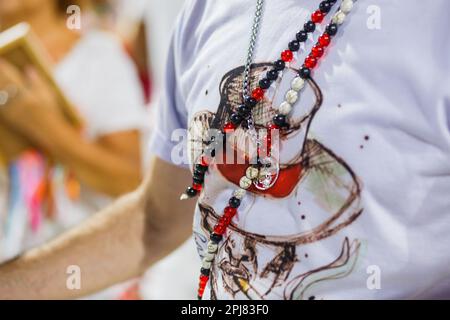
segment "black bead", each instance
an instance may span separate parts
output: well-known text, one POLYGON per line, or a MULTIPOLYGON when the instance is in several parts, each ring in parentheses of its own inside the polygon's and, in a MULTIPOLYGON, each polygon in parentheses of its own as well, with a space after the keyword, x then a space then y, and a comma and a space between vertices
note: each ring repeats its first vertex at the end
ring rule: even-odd
POLYGON ((331 6, 330 2, 326 1, 322 1, 319 6, 320 11, 324 13, 328 13, 331 9, 331 6))
POLYGON ((271 81, 269 79, 265 78, 264 78, 259 81, 259 86, 263 89, 268 89, 270 86, 271 85, 271 81))
POLYGON ((278 114, 273 117, 273 123, 281 128, 286 127, 287 123, 286 122, 286 116, 284 115, 278 114))
POLYGON ((215 233, 211 233, 210 238, 210 240, 214 243, 218 244, 223 238, 223 236, 215 233))
POLYGON ((202 164, 196 164, 194 168, 194 173, 197 172, 200 174, 200 173, 204 175, 208 168, 207 166, 203 166, 202 164))
POLYGON ((252 108, 257 105, 257 100, 255 100, 255 99, 251 97, 247 97, 244 102, 248 107, 252 108))
POLYGON ((300 47, 300 45, 299 41, 295 40, 292 40, 292 41, 288 43, 290 44, 288 46, 289 50, 294 51, 298 51, 300 47))
POLYGON ((296 35, 296 39, 300 42, 304 42, 306 41, 308 37, 307 32, 302 30, 303 31, 299 31, 296 35))
POLYGON ((205 177, 205 171, 201 170, 194 169, 194 174, 192 175, 194 178, 198 178, 201 179, 205 177))
POLYGON ((328 35, 332 36, 336 35, 337 31, 338 31, 338 27, 337 24, 333 23, 329 24, 326 28, 326 31, 328 35))
POLYGON ((245 105, 240 105, 237 109, 238 115, 245 119, 249 117, 250 116, 251 108, 249 106, 245 105))
POLYGON ((229 201, 229 205, 233 208, 237 208, 239 207, 241 202, 238 198, 234 197, 231 197, 229 201))
POLYGON ((278 77, 278 71, 273 69, 274 70, 269 70, 266 75, 269 80, 276 80, 278 77))
POLYGON ((310 74, 311 72, 309 68, 303 66, 300 70, 299 73, 300 77, 304 79, 306 79, 310 77, 310 74))
POLYGON ((314 22, 312 21, 308 21, 308 22, 304 24, 304 30, 307 32, 314 32, 316 27, 314 22))
POLYGON ((274 66, 274 70, 278 71, 282 71, 285 67, 285 63, 284 61, 280 59, 281 60, 276 60, 273 64, 274 66))
POLYGON ((243 118, 237 113, 233 113, 232 115, 231 113, 230 119, 231 123, 235 124, 233 125, 238 125, 242 122, 243 118))
POLYGON ((337 1, 338 0, 327 0, 330 4, 331 6, 335 4, 337 1))
POLYGON ((209 276, 210 272, 210 269, 207 269, 202 267, 200 270, 200 272, 202 275, 209 276))
POLYGON ((196 196, 197 194, 197 190, 193 189, 192 187, 188 187, 185 192, 187 196, 191 198, 196 196))
POLYGON ((205 172, 200 170, 195 169, 193 173, 193 177, 199 179, 203 179, 205 175, 205 172))
POLYGON ((208 170, 208 167, 206 166, 204 166, 200 164, 196 164, 195 166, 195 170, 200 171, 204 173, 208 170))
POLYGON ((203 184, 204 182, 204 178, 200 177, 193 177, 193 182, 197 184, 203 184))

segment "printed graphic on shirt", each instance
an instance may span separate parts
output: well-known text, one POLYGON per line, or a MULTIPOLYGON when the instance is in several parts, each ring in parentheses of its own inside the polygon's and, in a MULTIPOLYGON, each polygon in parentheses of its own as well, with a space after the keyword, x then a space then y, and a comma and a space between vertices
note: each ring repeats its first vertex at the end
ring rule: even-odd
MULTIPOLYGON (((344 278, 354 270, 362 245, 360 239, 350 239, 345 233, 346 228, 360 216, 363 210, 360 204, 361 185, 351 168, 330 149, 309 134, 309 129, 316 113, 322 106, 323 98, 321 90, 313 79, 309 79, 299 101, 294 106, 295 110, 289 120, 290 129, 281 133, 280 171, 278 180, 273 187, 265 191, 253 189, 251 193, 260 200, 248 205, 244 213, 239 210, 238 221, 232 222, 220 246, 211 270, 209 293, 211 299, 233 298, 238 299, 313 299, 315 287, 330 281, 337 285, 337 281, 344 278), (251 212, 264 209, 266 203, 279 200, 292 204, 279 210, 286 210, 298 226, 298 234, 269 235, 246 230, 243 220, 256 216, 251 212), (314 260, 314 245, 320 245, 320 240, 335 238, 336 244, 335 249, 325 263, 323 258, 314 260), (321 261, 316 266, 314 261, 321 261)), ((222 127, 229 119, 230 111, 241 103, 243 66, 229 72, 223 77, 220 87, 221 100, 216 113, 201 111, 194 116, 189 127, 191 151, 205 144, 208 129, 222 127)), ((217 164, 210 168, 209 179, 214 181, 214 187, 206 185, 202 196, 199 200, 198 223, 194 226, 197 245, 201 257, 209 236, 223 209, 213 206, 215 189, 219 191, 221 180, 225 189, 229 184, 239 186, 239 180, 245 173, 247 164, 217 164)), ((280 78, 266 93, 266 98, 255 107, 253 114, 256 129, 264 127, 275 114, 278 99, 287 91, 286 86, 298 71, 288 67, 280 78)), ((252 65, 251 87, 255 87, 271 65, 266 63, 252 65)), ((273 224, 280 218, 280 212, 273 212, 273 224)), ((238 129, 235 134, 245 136, 243 129, 238 129)))

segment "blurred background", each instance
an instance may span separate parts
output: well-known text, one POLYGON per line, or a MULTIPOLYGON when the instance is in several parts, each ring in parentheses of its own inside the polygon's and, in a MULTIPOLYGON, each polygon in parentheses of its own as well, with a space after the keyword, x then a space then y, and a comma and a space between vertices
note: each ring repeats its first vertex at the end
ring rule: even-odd
MULTIPOLYGON (((0 0, 0 261, 8 260, 28 249, 48 241, 64 231, 80 223, 119 196, 133 190, 139 183, 145 172, 149 157, 147 143, 152 127, 153 112, 164 74, 165 59, 173 26, 184 0, 159 1, 155 0, 0 0), (30 29, 16 27, 25 22, 30 29), (72 114, 78 121, 71 121, 67 114, 72 114)), ((85 299, 195 299, 196 273, 199 262, 191 238, 174 253, 150 269, 143 277, 112 287, 85 299), (177 291, 170 291, 170 283, 176 283, 177 291)))

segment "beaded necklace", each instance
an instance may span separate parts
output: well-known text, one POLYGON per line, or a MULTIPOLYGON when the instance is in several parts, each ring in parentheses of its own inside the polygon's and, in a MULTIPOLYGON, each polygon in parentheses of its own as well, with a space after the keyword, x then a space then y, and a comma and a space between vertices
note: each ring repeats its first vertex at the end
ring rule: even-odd
MULTIPOLYGON (((288 49, 281 52, 280 58, 274 62, 273 66, 259 82, 257 87, 250 91, 250 69, 262 14, 263 0, 257 0, 251 36, 243 78, 243 103, 236 108, 229 116, 229 121, 225 123, 221 129, 224 134, 229 133, 241 126, 246 129, 249 135, 255 140, 258 147, 256 161, 247 168, 245 174, 239 181, 239 188, 234 191, 221 217, 215 225, 211 234, 202 263, 199 280, 198 299, 202 299, 205 288, 209 280, 210 270, 218 250, 218 246, 237 211, 248 189, 253 185, 260 190, 266 190, 272 187, 278 179, 279 163, 271 157, 272 143, 272 131, 289 129, 288 118, 305 85, 305 81, 311 76, 311 72, 316 66, 319 60, 344 21, 348 13, 352 10, 355 0, 342 0, 341 4, 322 34, 305 59, 296 77, 292 80, 291 85, 271 122, 267 124, 267 134, 264 139, 266 156, 261 158, 261 147, 263 143, 256 133, 253 122, 252 110, 264 97, 266 91, 285 69, 286 63, 290 63, 294 57, 294 53, 300 49, 300 44, 308 39, 308 34, 316 31, 316 24, 321 23, 338 0, 325 0, 321 2, 318 9, 312 13, 311 18, 296 35, 295 39, 289 42, 288 49)), ((200 193, 202 189, 205 175, 215 156, 215 150, 218 146, 218 141, 211 136, 203 153, 194 166, 192 186, 188 187, 181 199, 193 198, 200 193)))

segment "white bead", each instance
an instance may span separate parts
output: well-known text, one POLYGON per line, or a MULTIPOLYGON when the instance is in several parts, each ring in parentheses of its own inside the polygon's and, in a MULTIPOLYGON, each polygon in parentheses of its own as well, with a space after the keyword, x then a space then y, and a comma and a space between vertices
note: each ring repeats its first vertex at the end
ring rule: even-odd
POLYGON ((293 90, 289 90, 286 94, 285 98, 288 103, 293 104, 297 101, 298 97, 298 93, 297 92, 293 90))
POLYGON ((239 184, 242 189, 247 189, 251 186, 252 182, 253 181, 248 178, 244 176, 244 177, 241 178, 239 184))
POLYGON ((189 199, 189 196, 187 194, 183 193, 180 197, 180 200, 184 200, 189 199))
POLYGON ((202 267, 205 269, 210 269, 211 267, 211 263, 212 265, 211 261, 208 261, 204 259, 202 261, 202 267))
POLYGON ((9 95, 7 91, 3 90, 1 90, 0 93, 0 106, 6 105, 9 99, 9 95))
POLYGON ((262 169, 261 171, 260 169, 259 175, 259 179, 263 180, 268 176, 270 176, 270 172, 266 169, 262 169))
POLYGON ((285 101, 279 106, 278 110, 281 115, 287 115, 291 112, 292 108, 292 105, 285 101))
POLYGON ((207 252, 210 253, 216 253, 218 248, 218 245, 215 243, 211 241, 209 241, 207 247, 207 252))
POLYGON ((244 197, 246 193, 246 190, 242 189, 238 189, 233 192, 233 196, 239 199, 245 198, 244 197))
POLYGON ((300 77, 296 77, 292 80, 291 84, 291 88, 295 91, 299 91, 304 87, 305 81, 300 77))
POLYGON ((204 260, 207 262, 211 262, 213 261, 215 257, 215 253, 209 253, 209 252, 204 255, 204 260))
POLYGON ((246 171, 246 177, 252 180, 258 177, 258 171, 259 173, 258 169, 251 166, 249 166, 246 171))
POLYGON ((339 25, 343 23, 346 17, 346 14, 344 12, 340 11, 338 11, 334 16, 332 19, 332 23, 333 22, 339 25))
POLYGON ((353 1, 351 0, 344 0, 341 4, 340 9, 343 13, 347 14, 348 13, 352 10, 353 6, 353 1))

